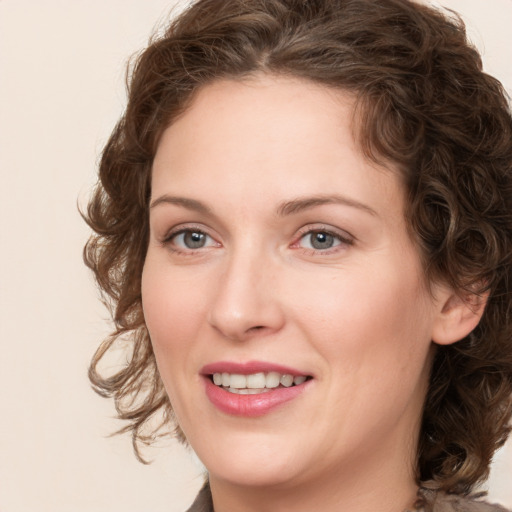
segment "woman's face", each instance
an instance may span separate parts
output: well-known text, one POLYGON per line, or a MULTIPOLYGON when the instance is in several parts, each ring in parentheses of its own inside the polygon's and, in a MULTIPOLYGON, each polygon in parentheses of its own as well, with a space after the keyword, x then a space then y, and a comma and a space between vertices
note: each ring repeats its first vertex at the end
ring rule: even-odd
POLYGON ((142 291, 144 311, 159 369, 181 428, 213 478, 240 485, 280 485, 302 484, 331 476, 349 481, 361 474, 379 474, 389 470, 412 478, 417 436, 430 365, 432 333, 439 307, 425 288, 419 255, 409 236, 404 218, 404 192, 397 169, 381 169, 365 160, 354 140, 352 131, 353 105, 350 95, 299 80, 261 76, 248 81, 220 81, 202 89, 187 112, 163 133, 154 162, 150 216, 151 235, 143 275, 142 291))

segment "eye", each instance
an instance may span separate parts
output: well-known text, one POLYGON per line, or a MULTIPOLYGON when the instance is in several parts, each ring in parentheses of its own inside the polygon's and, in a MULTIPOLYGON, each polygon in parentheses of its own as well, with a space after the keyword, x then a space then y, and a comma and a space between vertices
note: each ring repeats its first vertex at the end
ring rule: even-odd
POLYGON ((204 232, 197 229, 183 229, 174 233, 167 237, 166 243, 170 243, 178 249, 195 250, 207 247, 211 247, 217 245, 213 238, 204 232))
POLYGON ((341 243, 334 235, 324 231, 311 231, 302 237, 299 243, 304 247, 317 250, 324 250, 329 249, 341 243))
POLYGON ((301 236, 297 243, 297 246, 316 251, 323 251, 327 252, 330 250, 342 245, 350 245, 354 242, 348 237, 345 237, 339 234, 323 229, 315 229, 308 231, 301 236))

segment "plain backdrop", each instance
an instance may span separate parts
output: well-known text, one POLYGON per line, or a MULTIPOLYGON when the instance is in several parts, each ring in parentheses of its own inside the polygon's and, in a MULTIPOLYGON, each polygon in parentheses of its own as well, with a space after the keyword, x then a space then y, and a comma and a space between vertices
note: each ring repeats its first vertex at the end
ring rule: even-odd
MULTIPOLYGON (((184 449, 171 440, 148 454, 155 463, 143 467, 132 454, 129 436, 109 438, 108 434, 120 426, 114 419, 114 405, 92 393, 86 375, 89 360, 100 339, 109 332, 108 315, 99 302, 92 278, 82 264, 81 251, 89 232, 77 213, 77 202, 84 205, 95 179, 95 169, 101 149, 124 106, 124 70, 127 57, 144 46, 153 28, 167 18, 174 3, 167 0, 0 0, 0 331, 0 512, 180 512, 186 509, 202 482, 201 470, 184 449)), ((512 88, 512 0, 440 0, 442 4, 462 12, 473 41, 482 51, 487 71, 499 77, 510 92, 512 88)), ((510 442, 497 456, 489 486, 490 497, 512 508, 512 447, 510 442)))

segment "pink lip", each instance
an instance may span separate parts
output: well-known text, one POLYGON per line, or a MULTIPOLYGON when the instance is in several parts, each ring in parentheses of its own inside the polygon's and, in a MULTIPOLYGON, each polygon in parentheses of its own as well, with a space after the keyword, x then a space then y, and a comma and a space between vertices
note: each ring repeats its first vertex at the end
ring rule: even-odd
POLYGON ((205 392, 211 403, 221 411, 227 414, 245 417, 256 417, 264 415, 299 396, 310 384, 313 380, 308 380, 299 385, 288 387, 279 387, 262 393, 250 395, 231 393, 214 384, 210 377, 214 373, 220 373, 225 372, 230 373, 247 374, 263 372, 267 373, 273 371, 284 374, 290 374, 296 376, 305 374, 295 369, 264 362, 251 361, 246 363, 220 362, 209 364, 203 367, 201 371, 205 385, 205 392))
POLYGON ((223 373, 221 372, 233 373, 245 375, 262 372, 267 373, 274 371, 283 374, 290 374, 294 376, 307 375, 299 370, 281 365, 260 361, 250 361, 242 363, 226 361, 221 361, 208 364, 201 369, 200 373, 204 375, 211 375, 214 373, 223 373))

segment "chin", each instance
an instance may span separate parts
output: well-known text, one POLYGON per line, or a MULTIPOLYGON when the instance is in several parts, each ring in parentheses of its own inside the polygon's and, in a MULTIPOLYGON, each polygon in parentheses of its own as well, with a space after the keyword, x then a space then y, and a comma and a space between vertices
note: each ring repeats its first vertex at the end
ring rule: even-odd
POLYGON ((211 450, 208 445, 198 447, 197 454, 201 461, 207 469, 211 479, 219 479, 234 485, 254 487, 262 487, 280 485, 292 481, 296 478, 300 464, 296 459, 297 450, 286 450, 284 446, 276 450, 275 443, 269 442, 261 435, 255 440, 246 440, 242 443, 236 442, 231 443, 227 446, 217 442, 213 442, 218 449, 211 450))
POLYGON ((235 461, 231 460, 222 465, 214 464, 211 470, 209 470, 210 478, 214 478, 222 480, 236 486, 257 488, 260 487, 272 487, 284 485, 295 480, 295 471, 291 468, 284 465, 277 465, 259 462, 255 467, 245 461, 235 461))

